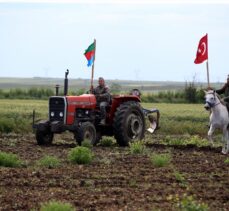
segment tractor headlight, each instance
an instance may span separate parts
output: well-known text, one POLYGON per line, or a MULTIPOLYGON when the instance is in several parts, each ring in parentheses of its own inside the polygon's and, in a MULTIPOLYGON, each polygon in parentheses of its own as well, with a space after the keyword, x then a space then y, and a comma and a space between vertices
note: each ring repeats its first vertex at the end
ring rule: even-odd
POLYGON ((59 115, 61 117, 63 117, 63 112, 60 112, 59 115))
POLYGON ((52 112, 50 113, 51 117, 54 117, 55 113, 54 115, 54 112, 52 112))

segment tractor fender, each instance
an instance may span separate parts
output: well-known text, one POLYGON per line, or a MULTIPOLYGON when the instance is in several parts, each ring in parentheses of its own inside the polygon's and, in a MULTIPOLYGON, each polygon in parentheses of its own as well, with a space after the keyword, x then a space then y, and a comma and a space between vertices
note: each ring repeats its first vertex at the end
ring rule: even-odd
POLYGON ((112 98, 111 108, 109 114, 109 123, 111 124, 113 123, 113 119, 116 111, 119 106, 125 102, 132 101, 137 102, 141 102, 140 98, 138 96, 128 95, 113 95, 112 98))

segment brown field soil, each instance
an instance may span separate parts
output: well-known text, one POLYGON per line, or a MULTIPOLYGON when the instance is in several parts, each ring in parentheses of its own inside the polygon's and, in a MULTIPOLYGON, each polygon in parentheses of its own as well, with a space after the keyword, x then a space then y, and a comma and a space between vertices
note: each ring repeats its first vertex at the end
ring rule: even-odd
POLYGON ((181 199, 185 193, 189 196, 193 196, 196 201, 203 202, 208 205, 209 210, 229 210, 229 164, 223 162, 229 157, 220 153, 221 148, 216 148, 212 149, 208 147, 199 148, 194 146, 181 147, 177 146, 171 147, 155 144, 147 146, 148 154, 153 153, 170 153, 172 157, 171 164, 165 167, 156 167, 152 164, 148 155, 135 155, 131 154, 128 148, 99 146, 92 149, 95 157, 91 165, 74 165, 68 162, 67 157, 68 152, 76 145, 72 138, 67 135, 55 140, 52 146, 39 146, 37 145, 33 134, 21 135, 11 134, 9 135, 0 135, 0 151, 9 152, 17 154, 24 163, 23 167, 16 168, 0 167, 0 210, 39 210, 42 203, 52 200, 71 203, 78 210, 177 210, 175 200, 176 196, 181 199), (52 169, 40 167, 35 163, 45 155, 50 155, 58 157, 61 162, 61 167, 52 169), (176 173, 183 174, 183 180, 177 178, 176 173))

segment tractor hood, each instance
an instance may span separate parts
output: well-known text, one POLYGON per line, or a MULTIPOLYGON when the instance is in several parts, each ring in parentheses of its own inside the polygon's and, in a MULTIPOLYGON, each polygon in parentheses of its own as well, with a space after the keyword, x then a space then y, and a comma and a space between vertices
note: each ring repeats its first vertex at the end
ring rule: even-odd
POLYGON ((84 95, 76 96, 66 96, 67 106, 67 119, 66 123, 69 124, 73 124, 74 122, 75 117, 75 113, 77 109, 95 109, 96 107, 96 97, 94 95, 90 94, 82 94, 84 95))
POLYGON ((76 96, 66 96, 67 103, 69 107, 80 108, 90 109, 94 109, 96 106, 96 100, 95 95, 89 94, 82 94, 84 95, 76 96))

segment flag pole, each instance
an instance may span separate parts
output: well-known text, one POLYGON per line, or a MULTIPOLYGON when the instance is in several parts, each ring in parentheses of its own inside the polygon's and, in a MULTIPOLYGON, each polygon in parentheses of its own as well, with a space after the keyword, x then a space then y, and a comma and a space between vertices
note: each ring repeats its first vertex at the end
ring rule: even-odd
POLYGON ((208 88, 210 88, 210 84, 209 75, 209 68, 208 59, 206 62, 207 74, 207 78, 208 88))
POLYGON ((91 92, 92 94, 93 89, 93 85, 94 71, 94 65, 95 61, 96 49, 96 39, 94 39, 94 42, 95 50, 93 62, 91 76, 91 90, 90 88, 91 92))

